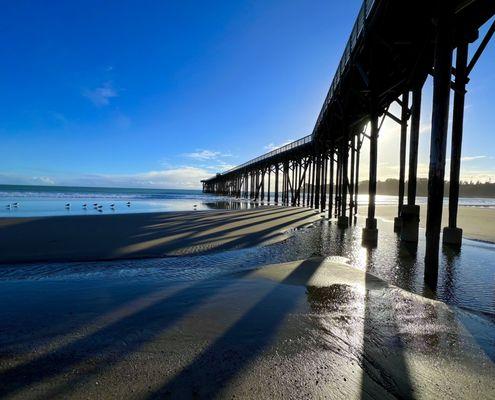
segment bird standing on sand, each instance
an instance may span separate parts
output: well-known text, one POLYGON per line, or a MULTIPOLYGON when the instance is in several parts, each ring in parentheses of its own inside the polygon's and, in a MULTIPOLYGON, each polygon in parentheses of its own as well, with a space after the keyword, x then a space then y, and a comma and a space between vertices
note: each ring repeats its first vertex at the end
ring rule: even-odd
POLYGON ((9 204, 5 206, 7 207, 5 208, 10 209, 11 207, 11 205, 9 204))
POLYGON ((11 205, 13 205, 13 207, 17 208, 19 204, 17 203, 19 202, 15 202, 11 205))
POLYGON ((131 203, 129 200, 126 204, 129 208, 131 204, 131 203))
POLYGON ((67 203, 65 206, 66 209, 69 209, 70 207, 70 203, 67 203))
POLYGON ((83 204, 82 206, 83 208, 87 208, 87 204, 83 204))

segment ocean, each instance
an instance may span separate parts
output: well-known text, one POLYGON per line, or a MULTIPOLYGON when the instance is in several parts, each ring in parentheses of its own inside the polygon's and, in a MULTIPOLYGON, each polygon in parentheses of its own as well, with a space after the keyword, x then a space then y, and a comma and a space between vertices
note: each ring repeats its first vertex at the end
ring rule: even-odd
MULTIPOLYGON (((9 185, 0 185, 0 217, 26 217, 49 216, 105 214, 204 210, 212 209, 249 208, 257 205, 247 200, 238 200, 228 197, 205 194, 201 190, 171 189, 121 188, 85 187, 9 185)), ((459 202, 460 206, 487 207, 495 207, 495 199, 485 198, 461 198, 459 202)), ((378 195, 376 199, 377 204, 397 204, 397 196, 378 195)), ((368 195, 359 195, 358 203, 365 206, 368 202, 368 195)), ((426 204, 426 197, 418 197, 417 204, 426 204)))
POLYGON ((0 217, 22 217, 45 216, 80 215, 119 213, 133 213, 204 210, 212 209, 227 208, 231 206, 232 200, 226 197, 204 194, 201 190, 167 189, 85 187, 45 186, 0 185, 0 217))

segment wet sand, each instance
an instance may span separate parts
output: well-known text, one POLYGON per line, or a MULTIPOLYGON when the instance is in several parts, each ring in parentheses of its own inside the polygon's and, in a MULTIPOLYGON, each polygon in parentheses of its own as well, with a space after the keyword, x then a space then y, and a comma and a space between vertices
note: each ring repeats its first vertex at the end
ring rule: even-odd
POLYGON ((195 282, 139 282, 71 281, 3 282, 0 294, 0 383, 0 397, 30 399, 53 398, 126 398, 139 399, 166 398, 265 398, 288 399, 313 398, 392 398, 466 398, 489 399, 495 397, 494 324, 481 317, 399 289, 371 275, 330 259, 312 258, 195 282))
MULTIPOLYGON (((463 229, 463 235, 467 238, 495 243, 495 208, 490 208, 472 207, 460 206, 458 213, 458 227, 463 229)), ((397 215, 397 206, 389 205, 376 205, 376 213, 377 217, 392 221, 397 215)), ((420 205, 420 227, 425 228, 426 224, 426 205, 420 205)), ((448 207, 444 207, 442 215, 442 227, 448 226, 448 207)), ((361 209, 361 213, 365 212, 366 207, 364 205, 361 209)))
POLYGON ((254 209, 239 211, 210 211, 99 215, 26 218, 0 218, 0 263, 46 261, 76 261, 122 259, 181 255, 253 246, 272 243, 285 239, 288 230, 306 225, 320 219, 320 215, 313 210, 288 207, 262 207, 254 209))

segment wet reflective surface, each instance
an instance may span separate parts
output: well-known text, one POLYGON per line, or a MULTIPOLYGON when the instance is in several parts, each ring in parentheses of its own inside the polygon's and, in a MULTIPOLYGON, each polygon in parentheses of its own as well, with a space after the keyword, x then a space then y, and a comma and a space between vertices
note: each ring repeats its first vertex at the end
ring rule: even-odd
POLYGON ((290 263, 283 269, 278 265, 255 271, 248 269, 205 279, 187 275, 173 279, 117 279, 118 275, 110 274, 104 279, 51 280, 3 282, 0 294, 0 315, 2 322, 0 333, 0 396, 16 398, 98 398, 107 397, 152 399, 173 398, 350 398, 433 398, 440 392, 446 398, 491 399, 495 393, 494 324, 470 313, 406 292, 358 270, 320 258, 290 263), (266 279, 259 275, 270 270, 266 279))
POLYGON ((162 282, 199 280, 249 270, 267 264, 303 259, 315 254, 326 256, 343 257, 354 267, 371 272, 390 283, 415 293, 435 297, 447 303, 484 313, 495 314, 495 245, 464 239, 461 251, 456 252, 449 248, 442 248, 437 294, 430 293, 423 285, 424 255, 424 231, 420 230, 420 240, 416 249, 404 246, 393 231, 390 223, 379 221, 379 242, 376 248, 363 247, 361 243, 361 226, 354 226, 346 230, 339 229, 335 223, 324 220, 312 227, 296 231, 284 242, 268 246, 220 252, 197 256, 186 256, 155 259, 104 262, 58 263, 4 266, 0 267, 0 282, 25 281, 51 280, 68 282, 86 280, 104 280, 108 281, 137 280, 162 282))

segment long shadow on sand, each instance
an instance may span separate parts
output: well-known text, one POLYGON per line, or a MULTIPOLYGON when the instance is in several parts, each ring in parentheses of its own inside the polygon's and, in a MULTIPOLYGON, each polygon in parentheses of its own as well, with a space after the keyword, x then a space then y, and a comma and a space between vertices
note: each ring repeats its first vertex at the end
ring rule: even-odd
POLYGON ((0 262, 66 261, 79 261, 153 257, 182 254, 199 254, 217 250, 232 249, 238 247, 249 247, 265 242, 269 230, 273 239, 283 228, 299 226, 314 219, 315 213, 307 209, 295 208, 268 208, 245 211, 219 211, 140 215, 136 214, 122 215, 84 216, 37 218, 23 218, 0 221, 0 236, 5 239, 0 242, 0 262))
MULTIPOLYGON (((376 286, 376 280, 371 274, 366 274, 365 279, 364 312, 363 335, 362 364, 363 371, 361 399, 371 399, 383 396, 383 389, 390 394, 392 398, 409 399, 414 398, 409 372, 404 354, 405 346, 396 319, 396 305, 392 303, 393 299, 390 294, 390 290, 384 294, 380 291, 384 289, 376 286)), ((373 248, 367 248, 367 264, 373 264, 373 248)))
POLYGON ((283 284, 294 279, 307 282, 321 265, 306 259, 279 284, 272 290, 258 301, 246 314, 179 373, 160 388, 149 395, 147 399, 172 398, 213 398, 220 393, 224 386, 238 374, 268 346, 282 321, 296 304, 299 297, 287 294, 283 284), (241 342, 242 348, 236 343, 241 338, 245 338, 241 342), (252 336, 254 340, 245 340, 252 336), (228 354, 228 360, 224 359, 228 354))
MULTIPOLYGON (((207 282, 200 282, 187 287, 128 316, 113 322, 86 336, 79 338, 48 353, 4 371, 0 373, 0 379, 3 383, 0 387, 0 398, 20 391, 34 384, 39 383, 62 374, 67 374, 78 366, 85 366, 75 377, 67 379, 62 386, 42 396, 45 398, 70 392, 75 383, 88 380, 93 376, 110 367, 151 340, 171 326, 183 316, 198 307, 221 290, 232 284, 233 280, 224 279, 221 285, 209 286, 207 282)), ((250 319, 256 317, 263 307, 257 309, 249 314, 250 319)), ((269 236, 273 234, 271 227, 263 231, 261 236, 269 236)), ((280 310, 280 319, 288 308, 285 304, 280 310)), ((240 276, 250 273, 246 271, 239 274, 240 276)))

